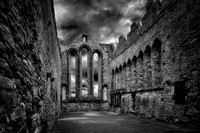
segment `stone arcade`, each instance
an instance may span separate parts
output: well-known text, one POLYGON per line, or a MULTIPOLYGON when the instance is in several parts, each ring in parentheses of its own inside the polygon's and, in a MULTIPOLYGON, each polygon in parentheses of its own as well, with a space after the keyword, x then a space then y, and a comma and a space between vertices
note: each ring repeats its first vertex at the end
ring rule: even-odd
POLYGON ((148 0, 146 7, 146 13, 142 20, 142 23, 133 23, 127 37, 119 36, 119 42, 116 48, 109 44, 102 44, 94 41, 90 34, 86 32, 81 33, 75 40, 71 42, 59 40, 58 43, 53 4, 53 0, 1 0, 0 3, 0 132, 21 132, 30 133, 49 132, 52 128, 61 111, 97 111, 108 110, 123 113, 129 113, 143 117, 156 119, 172 123, 177 123, 186 124, 190 126, 200 126, 200 30, 200 2, 197 0, 148 0))

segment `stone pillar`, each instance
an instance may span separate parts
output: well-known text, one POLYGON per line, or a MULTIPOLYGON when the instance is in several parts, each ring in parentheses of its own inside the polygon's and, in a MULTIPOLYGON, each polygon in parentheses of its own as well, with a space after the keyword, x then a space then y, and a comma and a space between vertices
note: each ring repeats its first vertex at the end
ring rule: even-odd
POLYGON ((151 48, 149 47, 147 47, 145 51, 144 58, 144 89, 151 89, 152 87, 152 75, 151 60, 151 48))
POLYGON ((161 84, 161 42, 157 39, 155 39, 152 50, 152 87, 155 88, 159 88, 161 84))
POLYGON ((143 54, 140 50, 140 52, 138 56, 137 66, 138 78, 137 88, 138 90, 142 90, 144 85, 144 78, 143 73, 144 75, 143 64, 143 54))
POLYGON ((88 60, 89 58, 88 62, 89 66, 89 70, 88 75, 89 75, 88 79, 89 83, 88 94, 88 96, 91 100, 93 97, 93 68, 94 70, 93 63, 93 58, 90 53, 88 53, 88 57, 89 55, 88 60))
POLYGON ((81 82, 80 75, 80 54, 78 54, 77 59, 77 73, 76 77, 77 81, 76 93, 77 99, 80 99, 81 95, 81 91, 80 87, 81 85, 80 80, 81 82))

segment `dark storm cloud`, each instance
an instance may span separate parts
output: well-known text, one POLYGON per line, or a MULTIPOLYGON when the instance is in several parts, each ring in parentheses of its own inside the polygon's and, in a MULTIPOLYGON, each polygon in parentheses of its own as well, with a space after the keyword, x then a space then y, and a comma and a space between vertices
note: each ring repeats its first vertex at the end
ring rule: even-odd
POLYGON ((60 38, 65 39, 71 42, 80 32, 87 31, 93 35, 96 41, 101 42, 112 42, 116 41, 119 35, 128 33, 130 28, 132 21, 139 21, 144 14, 144 8, 145 0, 54 0, 55 5, 56 19, 58 30, 58 34, 60 38))

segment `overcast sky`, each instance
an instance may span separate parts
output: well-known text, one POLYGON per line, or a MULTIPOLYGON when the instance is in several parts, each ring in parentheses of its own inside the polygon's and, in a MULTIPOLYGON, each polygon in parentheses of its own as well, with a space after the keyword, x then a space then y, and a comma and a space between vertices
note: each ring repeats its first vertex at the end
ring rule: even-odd
POLYGON ((146 0, 54 0, 55 12, 56 20, 58 31, 58 37, 64 40, 71 41, 79 34, 84 31, 88 31, 93 37, 97 42, 106 43, 117 43, 118 37, 123 34, 125 37, 130 30, 130 26, 133 21, 140 21, 142 16, 145 14, 145 7, 144 7, 146 0))

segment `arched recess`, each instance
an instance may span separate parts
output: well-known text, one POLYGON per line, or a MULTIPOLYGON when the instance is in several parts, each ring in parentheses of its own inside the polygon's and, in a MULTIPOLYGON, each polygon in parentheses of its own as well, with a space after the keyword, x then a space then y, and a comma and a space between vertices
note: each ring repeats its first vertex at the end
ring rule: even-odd
POLYGON ((123 81, 122 74, 122 66, 120 64, 119 68, 119 72, 118 81, 118 89, 122 89, 122 79, 123 81))
POLYGON ((140 51, 138 56, 137 69, 138 77, 137 88, 138 90, 142 90, 143 89, 144 81, 144 75, 143 77, 144 72, 143 63, 143 53, 144 52, 140 51))
POLYGON ((91 68, 91 51, 90 47, 84 44, 84 46, 83 44, 80 48, 80 80, 81 96, 83 98, 85 98, 89 96, 89 94, 91 87, 91 81, 90 83, 91 79, 90 81, 91 77, 91 69, 87 69, 90 68, 91 68))
POLYGON ((152 75, 151 59, 151 50, 150 46, 147 46, 144 54, 144 88, 147 89, 151 89, 152 75))
POLYGON ((67 99, 67 95, 66 97, 67 91, 67 84, 66 83, 62 83, 61 86, 61 101, 66 101, 67 99))
POLYGON ((103 100, 106 101, 108 100, 108 85, 106 84, 104 85, 103 85, 102 89, 103 87, 103 100))
POLYGON ((152 87, 155 88, 159 88, 161 83, 161 41, 157 38, 156 38, 153 43, 152 48, 152 87))
POLYGON ((101 52, 97 50, 94 50, 92 54, 92 67, 93 65, 92 69, 93 67, 92 72, 92 84, 93 96, 96 97, 101 97, 101 95, 103 92, 101 88, 102 88, 102 64, 103 56, 101 52))
POLYGON ((129 92, 131 89, 131 61, 132 60, 128 59, 127 66, 127 71, 126 69, 127 75, 127 86, 129 92))
POLYGON ((68 82, 69 88, 67 91, 67 96, 68 94, 69 98, 73 98, 78 96, 78 92, 77 88, 79 88, 78 85, 78 66, 79 58, 78 54, 79 55, 77 50, 72 48, 73 49, 69 49, 68 52, 68 76, 69 74, 68 78, 68 82))
POLYGON ((137 79, 138 81, 137 76, 137 58, 135 55, 132 60, 131 67, 132 72, 131 70, 132 75, 131 73, 132 76, 131 81, 132 81, 131 84, 132 88, 131 86, 132 89, 130 90, 135 91, 137 87, 137 79))
POLYGON ((119 69, 117 67, 115 70, 115 75, 114 79, 115 85, 115 90, 119 89, 118 88, 119 81, 118 83, 119 75, 119 69))
POLYGON ((126 89, 126 84, 127 80, 126 73, 126 65, 127 67, 126 63, 123 64, 122 73, 122 89, 126 89))
POLYGON ((114 80, 115 76, 115 72, 113 68, 112 72, 111 81, 111 89, 113 92, 115 85, 115 78, 114 80))

